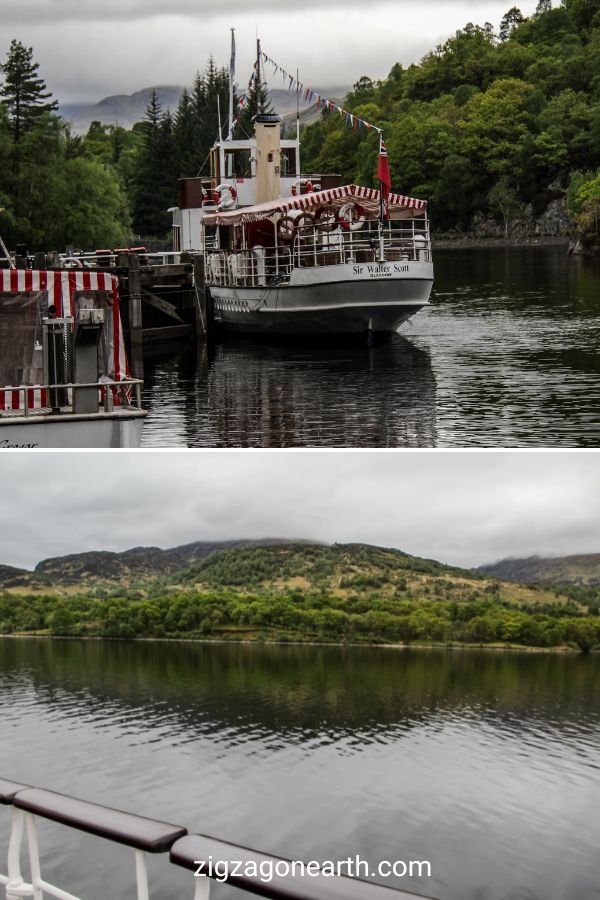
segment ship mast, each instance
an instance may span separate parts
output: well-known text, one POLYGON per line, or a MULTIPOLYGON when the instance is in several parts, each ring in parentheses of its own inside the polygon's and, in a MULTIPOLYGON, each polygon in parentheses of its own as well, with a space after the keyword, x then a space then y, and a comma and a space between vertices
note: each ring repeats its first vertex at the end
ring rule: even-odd
POLYGON ((257 37, 257 113, 261 114, 264 112, 262 96, 261 64, 261 50, 260 39, 257 37))

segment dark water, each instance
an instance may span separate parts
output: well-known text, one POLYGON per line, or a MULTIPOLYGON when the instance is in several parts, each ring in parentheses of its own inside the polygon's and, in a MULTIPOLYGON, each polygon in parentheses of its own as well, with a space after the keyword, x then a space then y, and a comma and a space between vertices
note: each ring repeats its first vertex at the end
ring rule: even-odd
MULTIPOLYGON (((188 825, 193 829, 295 858, 340 859, 359 853, 374 864, 383 859, 429 859, 434 878, 403 882, 402 887, 445 900, 586 900, 600 897, 600 658, 552 655, 362 649, 23 640, 0 639, 1 775, 188 825)), ((50 824, 41 833, 46 876, 90 900, 124 900, 132 895, 132 867, 129 852, 50 824)), ((155 859, 151 865, 154 900, 191 896, 190 877, 155 859)), ((0 839, 5 839, 7 815, 0 810, 0 839)))
POLYGON ((396 447, 595 447, 600 445, 600 261, 567 258, 565 246, 439 250, 435 255, 436 279, 433 305, 413 318, 390 344, 373 348, 329 345, 278 346, 228 339, 216 347, 210 358, 193 347, 177 348, 146 359, 145 403, 150 412, 143 434, 143 446, 236 447, 396 447))

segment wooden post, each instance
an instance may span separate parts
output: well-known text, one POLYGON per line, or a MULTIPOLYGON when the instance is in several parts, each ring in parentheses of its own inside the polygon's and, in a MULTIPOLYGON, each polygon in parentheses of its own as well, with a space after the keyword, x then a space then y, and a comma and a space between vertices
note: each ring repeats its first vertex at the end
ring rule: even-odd
POLYGON ((138 254, 129 254, 128 261, 129 325, 132 355, 132 369, 134 377, 143 379, 143 342, 142 319, 142 301, 140 260, 138 254))
POLYGON ((204 271, 204 258, 202 254, 196 254, 193 261, 194 269, 194 282, 196 301, 196 333, 199 340, 201 338, 208 342, 212 341, 213 333, 212 308, 209 292, 206 286, 204 271))

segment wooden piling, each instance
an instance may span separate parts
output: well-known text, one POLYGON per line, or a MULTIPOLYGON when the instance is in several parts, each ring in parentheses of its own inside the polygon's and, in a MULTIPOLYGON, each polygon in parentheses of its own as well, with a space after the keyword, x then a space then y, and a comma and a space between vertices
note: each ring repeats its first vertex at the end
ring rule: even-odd
POLYGON ((134 377, 143 379, 143 341, 142 318, 142 275, 140 267, 140 260, 137 254, 131 253, 128 257, 128 304, 130 337, 131 343, 132 368, 134 377))

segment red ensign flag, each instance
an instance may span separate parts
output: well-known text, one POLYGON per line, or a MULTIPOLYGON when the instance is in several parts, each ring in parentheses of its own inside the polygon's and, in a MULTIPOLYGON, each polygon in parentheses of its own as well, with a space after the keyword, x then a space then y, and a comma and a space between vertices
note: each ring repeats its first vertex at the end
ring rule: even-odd
POLYGON ((381 204, 381 217, 382 221, 387 221, 388 217, 388 200, 391 189, 391 181, 388 157, 383 137, 383 133, 380 136, 380 149, 377 172, 377 176, 380 182, 381 204))

